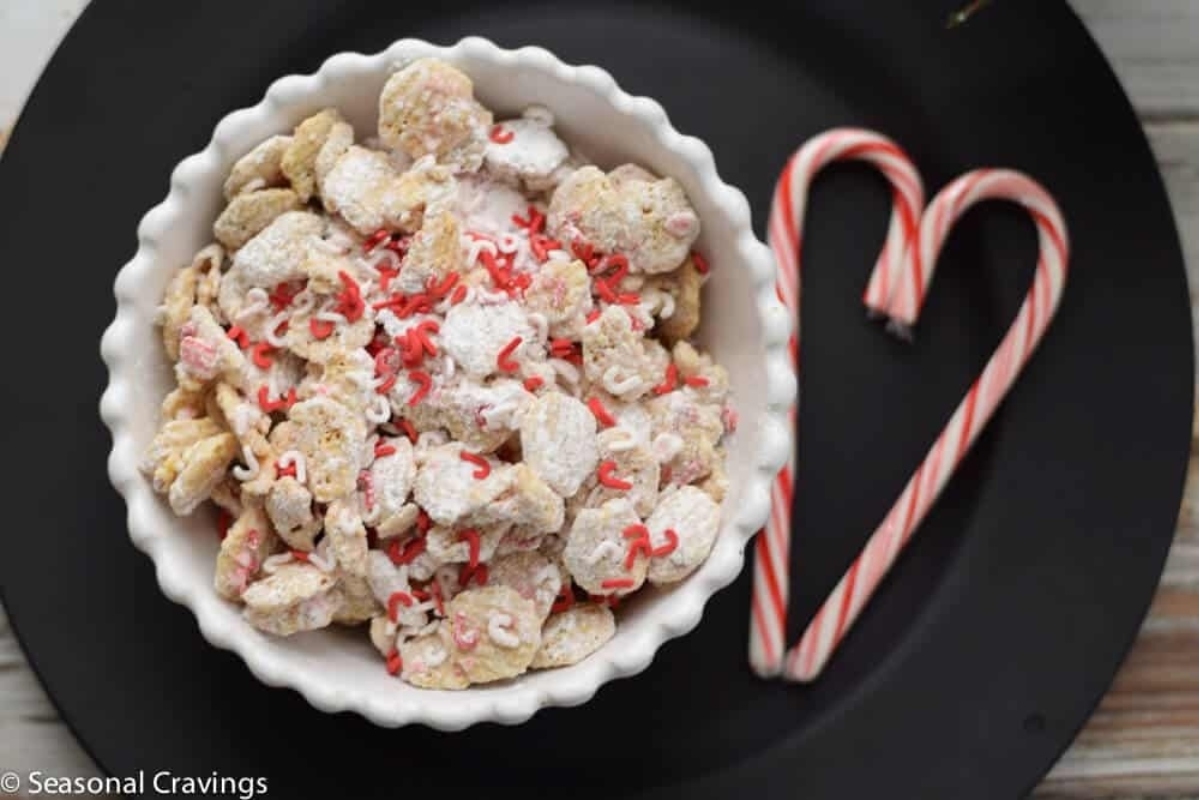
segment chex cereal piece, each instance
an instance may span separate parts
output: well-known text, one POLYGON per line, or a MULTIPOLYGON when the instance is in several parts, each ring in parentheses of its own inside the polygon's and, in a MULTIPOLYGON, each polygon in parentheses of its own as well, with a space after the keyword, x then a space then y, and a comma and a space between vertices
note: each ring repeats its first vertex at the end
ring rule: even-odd
POLYGON ((684 486, 664 493, 658 505, 646 521, 654 554, 650 561, 648 580, 657 585, 678 582, 689 575, 706 559, 714 544, 718 531, 720 519, 720 507, 705 493, 694 486, 684 486))
POLYGON ((307 485, 317 503, 327 503, 351 495, 356 488, 361 455, 366 439, 366 428, 363 420, 340 403, 324 397, 316 397, 293 405, 287 416, 293 427, 286 449, 299 450, 304 456, 307 468, 307 485))
POLYGON ((475 562, 482 563, 491 560, 502 538, 511 526, 506 523, 488 525, 478 524, 472 526, 454 527, 436 525, 429 529, 425 537, 426 551, 439 564, 451 563, 456 564, 471 563, 473 553, 475 562))
POLYGON ((300 563, 290 563, 278 567, 273 574, 256 581, 243 592, 242 599, 245 604, 244 617, 256 628, 278 636, 289 636, 298 632, 319 629, 329 625, 342 599, 334 590, 335 580, 331 575, 312 566, 300 563))
POLYGON ((417 687, 430 689, 459 690, 467 688, 471 682, 464 668, 455 660, 450 657, 451 650, 444 637, 440 635, 440 629, 448 627, 444 621, 438 631, 408 640, 399 646, 399 655, 402 661, 401 679, 417 687))
POLYGON ((275 219, 283 213, 301 209, 303 204, 296 192, 290 189, 278 188, 242 193, 233 198, 213 225, 213 236, 230 251, 235 251, 264 229, 275 219))
POLYGON ((430 286, 443 284, 451 274, 462 272, 465 266, 459 224, 456 217, 447 211, 427 215, 423 225, 413 237, 395 284, 400 290, 410 294, 426 292, 430 286))
POLYGON ((546 263, 535 275, 525 296, 526 304, 530 311, 544 316, 548 324, 549 336, 578 339, 583 329, 587 315, 593 308, 590 279, 583 262, 576 260, 553 260, 546 263))
POLYGON ((553 131, 553 115, 545 108, 531 107, 522 118, 507 120, 497 123, 485 149, 484 162, 487 172, 519 188, 531 186, 536 192, 550 184, 554 175, 565 163, 569 154, 567 147, 553 131))
POLYGON ((647 288, 665 291, 671 295, 673 301, 666 307, 659 307, 656 313, 658 320, 655 331, 670 343, 685 339, 694 333, 699 324, 701 316, 701 289, 703 282, 703 275, 696 269, 693 256, 689 256, 682 265, 673 272, 657 276, 648 284, 647 288))
POLYGON ((700 231, 700 222, 682 189, 673 178, 654 179, 642 170, 605 174, 595 167, 585 166, 575 171, 560 184, 551 199, 548 215, 548 231, 564 242, 584 241, 592 244, 604 253, 620 253, 628 257, 630 271, 650 273, 668 272, 679 266, 690 250, 700 231))
POLYGON ((510 488, 490 505, 475 515, 477 519, 502 522, 519 525, 527 532, 543 533, 560 530, 564 522, 564 500, 531 467, 523 462, 511 466, 512 474, 510 488))
POLYGON ((370 621, 368 632, 371 643, 382 656, 386 657, 397 649, 397 625, 384 613, 373 617, 370 621))
POLYGON ((283 173, 290 181, 293 188, 301 201, 306 202, 311 198, 316 189, 315 168, 317 157, 335 125, 344 121, 335 109, 325 109, 304 120, 295 128, 292 141, 282 157, 280 166, 283 173))
POLYGON ((601 465, 612 465, 604 472, 608 480, 602 480, 600 474, 590 477, 581 493, 587 493, 586 506, 596 507, 613 498, 624 497, 632 503, 636 512, 643 517, 649 514, 657 504, 660 478, 659 464, 646 443, 629 429, 618 426, 601 431, 596 438, 601 465))
POLYGON ((452 526, 485 508, 508 490, 514 477, 513 468, 489 456, 475 456, 458 443, 450 443, 432 449, 423 463, 419 464, 413 489, 415 502, 427 512, 430 518, 439 525, 452 526))
POLYGON ((175 367, 176 378, 180 385, 191 388, 199 388, 220 377, 237 385, 243 381, 246 358, 236 344, 230 340, 221 326, 216 322, 208 308, 196 305, 190 309, 188 319, 179 330, 179 359, 175 367))
POLYGON ((283 156, 291 143, 291 136, 277 135, 269 138, 258 145, 234 164, 224 184, 223 191, 226 200, 231 200, 241 192, 283 186, 288 182, 281 168, 283 156))
POLYGON ((239 451, 237 439, 227 432, 220 431, 213 422, 206 420, 179 420, 167 423, 156 438, 143 462, 143 470, 152 476, 154 488, 161 493, 166 493, 172 510, 179 515, 189 515, 201 502, 209 497, 216 485, 224 479, 227 470, 239 451))
POLYGON ((663 466, 663 482, 679 485, 689 484, 708 475, 718 460, 717 443, 725 432, 720 407, 699 402, 690 392, 677 390, 655 398, 647 404, 655 427, 650 449, 663 466))
POLYGON ((533 602, 539 617, 545 619, 560 591, 562 584, 558 568, 542 555, 534 551, 515 553, 497 558, 489 566, 488 586, 506 586, 515 590, 524 598, 533 602))
POLYGON ((233 258, 231 267, 222 279, 217 302, 228 320, 236 320, 243 309, 253 301, 247 297, 251 289, 258 288, 271 292, 278 285, 305 278, 302 267, 305 254, 313 237, 319 236, 324 228, 322 217, 307 211, 289 211, 278 216, 260 232, 239 249, 233 258))
POLYGON ((214 586, 219 595, 230 600, 240 600, 242 593, 260 570, 265 559, 280 549, 280 542, 261 507, 255 504, 249 504, 244 507, 243 512, 231 525, 221 543, 216 562, 214 586))
POLYGON ((354 143, 354 131, 352 126, 345 122, 334 122, 313 162, 313 172, 317 193, 323 193, 325 180, 339 159, 354 143))
POLYGON ((293 477, 286 476, 273 482, 264 502, 264 508, 273 526, 280 537, 293 549, 310 552, 314 547, 314 540, 324 524, 322 518, 316 515, 313 510, 311 493, 293 477))
POLYGON ((184 454, 194 445, 206 439, 224 434, 222 427, 210 417, 174 419, 164 423, 155 436, 145 454, 140 465, 142 472, 151 477, 154 491, 165 494, 185 465, 184 454))
POLYGON ((475 452, 490 453, 501 447, 519 427, 519 421, 534 399, 518 380, 498 378, 483 384, 469 379, 454 380, 442 396, 442 401, 434 406, 438 408, 438 421, 453 437, 475 452))
POLYGON ((471 683, 485 683, 517 676, 526 671, 540 645, 542 617, 537 613, 533 602, 524 598, 515 590, 505 586, 490 586, 461 592, 446 605, 447 619, 439 629, 439 634, 452 659, 463 671, 471 683))
POLYGON ((367 576, 367 562, 368 544, 366 530, 354 504, 350 501, 339 499, 329 504, 324 521, 325 535, 329 542, 329 551, 340 569, 351 575, 362 577, 367 576))
POLYGON ((581 603, 549 617, 542 629, 542 645, 531 664, 531 668, 542 669, 565 666, 577 663, 598 650, 615 635, 615 620, 611 610, 605 605, 594 603, 581 603))
POLYGON ((364 237, 384 227, 410 232, 418 230, 421 225, 423 210, 441 191, 449 191, 448 175, 437 169, 422 168, 399 172, 388 155, 352 144, 337 159, 324 177, 321 187, 323 207, 331 213, 336 213, 364 237))
POLYGON ((341 595, 341 601, 337 606, 333 618, 333 622, 344 625, 357 625, 368 621, 380 613, 382 606, 376 599, 368 582, 364 576, 350 574, 339 570, 337 574, 336 591, 341 595))
POLYGON ((468 375, 480 380, 503 370, 508 361, 518 364, 530 358, 542 358, 541 344, 525 312, 518 303, 507 300, 493 304, 463 302, 450 308, 440 330, 440 345, 468 375), (516 345, 507 350, 514 341, 516 345))
POLYGON ((381 437, 375 446, 376 454, 369 469, 372 500, 368 515, 378 520, 377 525, 383 536, 392 536, 411 526, 416 516, 415 506, 411 512, 405 510, 412 505, 408 501, 416 474, 412 443, 405 437, 381 437), (408 517, 411 513, 412 521, 397 518, 400 514, 408 517))
POLYGON ((493 115, 473 98, 473 83, 466 75, 449 64, 434 59, 424 58, 417 60, 390 76, 381 93, 379 101, 379 138, 386 146, 400 151, 415 159, 428 155, 434 156, 439 162, 452 165, 463 171, 475 171, 481 163, 493 115))
POLYGON ((648 393, 659 382, 669 362, 669 356, 661 345, 653 340, 644 338, 634 327, 629 315, 623 308, 610 306, 584 328, 582 336, 583 368, 587 379, 610 394, 626 401, 632 401, 648 393))
POLYGON ((718 405, 723 403, 729 392, 729 378, 725 368, 715 363, 709 354, 701 354, 690 342, 678 341, 672 349, 672 359, 677 368, 679 382, 683 391, 695 396, 700 402, 718 405))
POLYGON ((523 416, 520 429, 523 460, 552 488, 564 497, 572 496, 596 467, 598 460, 596 444, 596 421, 588 407, 573 397, 555 392, 538 397, 523 416))
POLYGON ((646 577, 649 560, 644 553, 633 551, 634 558, 628 558, 636 540, 626 533, 639 526, 641 522, 628 499, 618 498, 609 501, 597 508, 587 508, 578 513, 571 528, 563 554, 563 561, 578 585, 592 595, 626 595, 640 588, 646 577))

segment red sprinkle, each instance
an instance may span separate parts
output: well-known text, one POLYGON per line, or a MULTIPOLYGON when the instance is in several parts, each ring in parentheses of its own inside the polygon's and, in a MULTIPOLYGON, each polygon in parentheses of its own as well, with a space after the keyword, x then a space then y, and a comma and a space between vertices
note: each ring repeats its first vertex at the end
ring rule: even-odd
POLYGON ((246 332, 240 326, 234 325, 229 328, 227 332, 228 338, 236 342, 241 349, 245 349, 249 344, 249 338, 246 332))
POLYGON ((489 462, 480 455, 464 450, 461 453, 461 459, 478 467, 473 472, 473 477, 477 479, 486 479, 490 474, 491 468, 489 462))
POLYGON ((671 362, 666 369, 665 377, 663 382, 652 389, 653 393, 657 395, 662 395, 674 390, 677 385, 678 371, 675 364, 671 362))
POLYGON ((387 611, 389 619, 393 622, 397 622, 398 613, 398 609, 401 605, 407 608, 413 606, 414 598, 406 592, 394 592, 389 597, 387 603, 387 611))
POLYGON ((261 342, 254 345, 251 349, 251 358, 254 364, 262 369, 268 369, 273 364, 270 354, 275 351, 267 342, 261 342))
POLYGON ((276 462, 276 477, 279 478, 290 476, 295 478, 297 474, 297 469, 295 463, 290 463, 286 466, 282 467, 276 462))
POLYGON ((506 144, 512 141, 515 135, 513 132, 503 127, 502 125, 496 124, 491 129, 489 135, 490 140, 498 144, 506 144))
POLYGON ((429 333, 437 333, 441 330, 438 322, 431 320, 425 320, 417 325, 414 334, 420 345, 430 356, 436 356, 438 353, 438 349, 429 338, 429 333))
POLYGON ((655 557, 663 557, 671 554, 678 547, 678 536, 673 529, 668 528, 664 530, 664 534, 667 539, 666 543, 658 548, 652 549, 651 555, 655 557))
POLYGON ((460 278, 459 273, 455 272, 450 272, 439 283, 431 277, 427 283, 426 288, 429 296, 435 299, 440 299, 449 293, 456 285, 460 278))
POLYGON ((693 264, 697 272, 703 275, 708 274, 710 270, 709 262, 699 253, 695 251, 691 253, 693 264))
POLYGON ((531 235, 541 231, 544 227, 546 220, 545 216, 534 205, 529 205, 527 208, 528 219, 516 214, 512 215, 512 222, 519 227, 528 229, 531 235))
POLYGON ((523 385, 524 389, 529 392, 533 392, 544 385, 544 379, 539 376, 534 375, 529 377, 524 380, 523 385))
POLYGON ((390 239, 391 233, 385 229, 381 228, 376 231, 364 241, 363 252, 369 252, 386 240, 390 239))
POLYGON ((323 340, 329 337, 333 334, 336 325, 332 322, 313 318, 309 322, 310 331, 313 337, 318 340, 323 340))
POLYGON ((632 488, 632 483, 616 477, 613 473, 617 467, 615 461, 607 460, 600 463, 598 470, 598 479, 601 484, 609 488, 620 490, 627 490, 632 488))
POLYGON ((388 394, 398 379, 396 374, 390 374, 385 379, 376 389, 377 393, 382 394, 388 394))
POLYGON ((401 672, 403 666, 403 662, 398 650, 393 649, 387 657, 386 664, 387 672, 391 675, 396 675, 401 672))
POLYGON ((589 408, 597 420, 605 427, 611 427, 617 424, 615 419, 605 407, 600 399, 596 397, 592 397, 586 402, 589 408))
POLYGON ((636 293, 621 293, 616 295, 616 302, 623 305, 638 305, 641 301, 641 297, 636 293))
POLYGON ((405 335, 395 337, 395 342, 401 349, 403 363, 410 367, 416 367, 423 359, 423 346, 415 328, 405 330, 405 335))
POLYGON ((500 370, 507 372, 517 372, 520 366, 519 363, 511 359, 511 355, 521 344, 523 340, 521 336, 517 336, 504 347, 497 356, 497 365, 500 370))
POLYGON ((594 270, 600 261, 600 256, 596 254, 594 246, 590 243, 577 240, 571 244, 571 251, 579 260, 583 261, 589 272, 594 270))
POLYGON ((300 562, 305 563, 309 563, 309 553, 305 551, 293 549, 290 552, 293 559, 300 562))
POLYGON ((338 275, 344 286, 344 290, 337 295, 337 303, 334 311, 343 315, 350 322, 354 322, 362 318, 365 308, 365 304, 361 296, 361 290, 357 282, 346 271, 339 271, 338 275))
POLYGON ((377 268, 379 275, 379 288, 380 292, 385 293, 388 291, 391 281, 395 279, 400 274, 400 270, 381 266, 377 268))
POLYGON ((468 292, 468 286, 461 284, 456 287, 451 295, 450 299, 451 305, 456 305, 460 303, 465 299, 468 292))
POLYGON ((564 338, 552 338, 549 343, 551 355, 561 358, 568 354, 573 353, 575 345, 571 340, 564 338))
POLYGON ((481 544, 480 535, 478 531, 472 528, 460 531, 457 538, 461 541, 466 541, 468 546, 468 559, 467 566, 473 570, 479 563, 481 544))
POLYGON ((416 430, 411 421, 407 419, 401 419, 399 425, 411 442, 415 444, 419 438, 416 430))
POLYGON ((690 376, 684 379, 684 383, 688 386, 693 387, 705 387, 709 385, 709 380, 702 376, 690 376))
POLYGON ((505 290, 509 288, 511 277, 506 267, 501 263, 499 258, 488 251, 485 250, 480 252, 479 258, 484 267, 487 271, 493 283, 498 289, 505 290))
POLYGON ((386 551, 391 561, 397 566, 411 563, 426 550, 426 539, 422 536, 411 539, 402 546, 399 540, 393 540, 388 544, 386 551))
POLYGON ((487 565, 482 563, 472 567, 465 565, 460 569, 458 580, 460 586, 465 589, 473 580, 478 586, 485 586, 489 578, 489 571, 487 565))
POLYGON ((595 293, 604 301, 613 304, 618 303, 618 295, 606 279, 597 278, 594 282, 595 293))
POLYGON ((562 246, 561 242, 540 233, 534 233, 529 236, 531 252, 540 263, 545 263, 549 258, 549 253, 554 250, 561 250, 562 246))
MULTIPOLYGON (((411 236, 400 236, 397 238, 392 238, 384 245, 386 249, 390 250, 402 258, 407 254, 412 238, 411 236)), ((393 237, 397 236, 393 233, 393 237)))
POLYGON ((269 296, 269 300, 274 310, 281 311, 291 305, 295 297, 300 291, 295 291, 286 283, 279 283, 272 291, 269 296))
POLYGON ((632 569, 640 552, 648 557, 653 556, 653 551, 649 531, 643 524, 634 524, 627 527, 623 532, 624 537, 631 540, 624 563, 624 568, 628 571, 632 569))
POLYGON ((431 526, 431 521, 424 509, 419 509, 416 525, 419 531, 423 534, 427 532, 431 526))
POLYGON ((560 586, 559 593, 551 608, 551 613, 560 613, 569 609, 574 606, 575 600, 574 593, 569 583, 560 586))
POLYGON ((228 511, 221 509, 218 514, 217 521, 217 530, 220 540, 224 540, 228 533, 228 531, 233 522, 233 517, 228 511))
POLYGON ((418 388, 410 397, 406 403, 410 406, 416 406, 429 392, 432 385, 432 379, 430 375, 424 371, 414 370, 409 372, 407 376, 410 381, 419 384, 418 388))
POLYGON ((612 578, 604 581, 600 584, 602 589, 625 589, 632 588, 636 585, 636 581, 631 578, 612 578))
POLYGON ((389 444, 377 443, 374 450, 374 457, 377 459, 395 454, 397 452, 395 447, 389 444))
POLYGON ((594 322, 598 319, 601 314, 601 310, 594 307, 586 316, 586 321, 589 325, 594 322))
POLYGON ((259 404, 263 411, 270 413, 275 411, 284 410, 288 410, 296 401, 296 390, 294 387, 289 389, 285 397, 277 401, 271 401, 269 398, 269 391, 268 387, 264 385, 259 388, 257 395, 259 404))

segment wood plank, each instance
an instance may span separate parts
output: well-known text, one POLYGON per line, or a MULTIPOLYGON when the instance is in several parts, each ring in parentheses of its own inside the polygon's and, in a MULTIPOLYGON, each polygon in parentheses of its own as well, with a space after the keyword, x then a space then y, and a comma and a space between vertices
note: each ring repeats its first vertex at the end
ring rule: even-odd
POLYGON ((1128 0, 1072 0, 1071 4, 1106 54, 1139 114, 1150 119, 1195 118, 1198 109, 1197 30, 1200 14, 1196 0, 1151 0, 1147 2, 1132 2, 1128 0))

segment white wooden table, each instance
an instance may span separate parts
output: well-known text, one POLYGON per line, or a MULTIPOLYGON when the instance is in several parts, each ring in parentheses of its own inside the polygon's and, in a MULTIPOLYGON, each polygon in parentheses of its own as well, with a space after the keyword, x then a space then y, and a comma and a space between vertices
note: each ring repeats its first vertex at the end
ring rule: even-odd
MULTIPOLYGON (((1194 427, 1188 487, 1161 588, 1134 651, 1092 720, 1036 793, 1040 798, 1197 798, 1197 441, 1194 427)), ((1197 33, 1200 16, 1196 0, 1074 0, 1074 5, 1111 60, 1142 119, 1166 182, 1186 252, 1194 313, 1197 299, 1197 33)), ((28 771, 38 769, 61 777, 99 774, 55 712, 26 664, 0 608, 0 770, 28 771)), ((56 44, 88 0, 0 0, 0 149, 30 87, 56 44)))

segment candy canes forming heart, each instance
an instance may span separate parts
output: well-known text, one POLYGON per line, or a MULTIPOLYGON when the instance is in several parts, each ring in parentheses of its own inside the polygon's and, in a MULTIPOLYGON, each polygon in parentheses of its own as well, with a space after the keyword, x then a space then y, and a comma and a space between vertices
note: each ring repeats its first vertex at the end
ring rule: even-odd
MULTIPOLYGON (((755 580, 751 622, 750 662, 757 674, 805 682, 815 679, 862 610, 1018 376, 1048 326, 1060 300, 1067 273, 1068 249, 1066 229, 1055 201, 1039 184, 1017 171, 984 169, 970 172, 945 187, 925 209, 917 229, 908 226, 903 259, 893 263, 888 253, 897 251, 892 229, 864 297, 868 308, 890 318, 894 330, 905 331, 918 319, 941 249, 953 225, 974 204, 996 198, 1017 203, 1029 210, 1039 233, 1039 256, 1033 283, 1011 327, 878 528, 811 620, 799 643, 783 656, 787 599, 787 567, 794 464, 790 460, 773 487, 771 517, 756 543, 755 580)), ((845 141, 871 142, 889 157, 886 166, 875 160, 894 187, 893 230, 905 211, 899 207, 921 192, 919 177, 898 147, 871 132, 839 129, 814 138, 798 151, 783 172, 773 200, 769 238, 778 263, 780 295, 793 314, 797 312, 800 234, 804 210, 803 196, 816 170, 838 157, 820 159, 821 153, 842 153, 846 159, 860 153, 845 141), (918 191, 905 194, 894 176, 903 174, 918 191)), ((793 336, 792 351, 795 358, 797 340, 793 336)))

